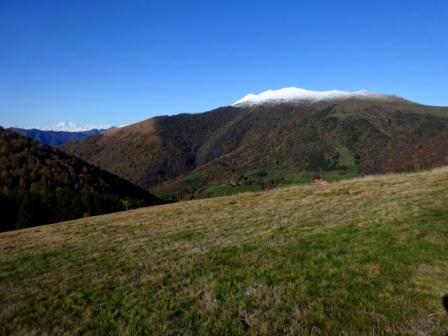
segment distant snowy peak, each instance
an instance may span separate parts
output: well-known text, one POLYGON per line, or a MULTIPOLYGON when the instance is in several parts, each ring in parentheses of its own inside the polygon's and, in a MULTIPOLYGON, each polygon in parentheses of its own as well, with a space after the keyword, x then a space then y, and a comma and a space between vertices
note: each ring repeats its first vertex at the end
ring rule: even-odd
POLYGON ((335 90, 325 91, 312 91, 293 87, 288 88, 284 88, 277 90, 270 90, 257 94, 249 94, 232 104, 234 106, 247 106, 270 103, 293 102, 298 101, 315 102, 322 101, 341 100, 353 98, 366 99, 376 99, 380 100, 387 99, 393 99, 395 96, 386 95, 363 90, 351 92, 335 90))
POLYGON ((81 132, 88 131, 93 129, 97 129, 101 130, 108 129, 112 127, 111 125, 96 125, 98 126, 90 125, 79 125, 73 122, 69 121, 67 122, 59 122, 55 124, 45 127, 36 127, 36 129, 38 129, 48 131, 54 131, 75 132, 81 132))

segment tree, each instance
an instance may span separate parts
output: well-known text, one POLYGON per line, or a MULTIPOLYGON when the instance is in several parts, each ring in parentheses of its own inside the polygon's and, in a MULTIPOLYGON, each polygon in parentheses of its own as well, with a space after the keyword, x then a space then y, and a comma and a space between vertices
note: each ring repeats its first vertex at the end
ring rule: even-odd
POLYGON ((1 231, 13 230, 17 221, 18 207, 16 200, 12 196, 0 193, 0 213, 2 217, 0 228, 0 232, 1 231))
POLYGON ((23 196, 21 201, 20 206, 17 217, 16 228, 24 228, 29 227, 40 224, 39 217, 40 200, 39 197, 33 194, 28 193, 23 196))

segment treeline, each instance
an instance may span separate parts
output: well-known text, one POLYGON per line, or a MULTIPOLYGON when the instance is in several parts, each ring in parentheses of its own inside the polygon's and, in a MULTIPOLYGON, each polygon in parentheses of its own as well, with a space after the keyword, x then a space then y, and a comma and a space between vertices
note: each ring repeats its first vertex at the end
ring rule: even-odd
POLYGON ((2 231, 18 229, 68 220, 83 217, 131 209, 147 205, 144 199, 126 198, 122 199, 116 195, 108 193, 92 192, 85 191, 81 192, 75 192, 67 190, 61 190, 57 191, 43 191, 42 193, 24 192, 0 193, 0 213, 2 217, 0 229, 2 231))
POLYGON ((160 200, 148 192, 116 176, 89 164, 77 158, 19 135, 11 131, 0 128, 0 230, 2 231, 51 223, 87 216, 107 213, 160 203, 160 200))

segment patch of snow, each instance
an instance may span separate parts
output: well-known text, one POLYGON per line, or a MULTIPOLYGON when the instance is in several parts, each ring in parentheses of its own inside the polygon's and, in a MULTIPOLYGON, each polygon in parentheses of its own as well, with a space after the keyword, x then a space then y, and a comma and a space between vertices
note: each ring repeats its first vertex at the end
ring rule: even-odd
POLYGON ((337 90, 323 91, 312 91, 294 87, 290 87, 288 88, 284 88, 277 90, 270 90, 257 94, 249 94, 232 104, 234 106, 248 106, 269 103, 289 102, 300 101, 315 102, 329 100, 342 100, 351 98, 372 99, 381 99, 390 98, 391 96, 372 92, 365 90, 350 92, 337 90))

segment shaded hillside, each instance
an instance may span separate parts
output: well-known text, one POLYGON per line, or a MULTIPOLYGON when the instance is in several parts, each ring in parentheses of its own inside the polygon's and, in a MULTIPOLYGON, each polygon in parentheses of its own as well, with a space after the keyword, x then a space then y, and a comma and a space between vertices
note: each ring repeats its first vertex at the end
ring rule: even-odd
POLYGON ((93 166, 79 159, 41 144, 8 130, 0 129, 0 211, 2 215, 0 230, 8 230, 61 221, 90 215, 94 215, 160 203, 158 199, 140 188, 110 173, 93 166))
POLYGON ((18 134, 22 135, 46 145, 53 146, 57 146, 79 140, 84 139, 88 137, 102 133, 105 130, 95 129, 84 131, 75 132, 61 131, 51 131, 34 129, 9 128, 18 134))
POLYGON ((447 335, 448 317, 442 306, 442 297, 448 293, 448 168, 428 172, 368 177, 323 186, 313 185, 277 189, 272 191, 184 202, 77 220, 72 222, 0 234, 0 293, 7 293, 0 302, 0 335, 72 334, 80 335, 329 335, 447 335))
POLYGON ((67 144, 60 148, 66 152, 77 156, 117 174, 144 188, 148 188, 186 173, 192 170, 199 164, 197 154, 199 147, 203 144, 225 125, 233 121, 239 111, 230 107, 216 110, 207 113, 197 114, 182 114, 175 117, 157 117, 125 127, 108 131, 101 135, 89 138, 83 141, 67 144))
POLYGON ((415 104, 399 98, 389 98, 385 100, 351 99, 332 101, 265 104, 250 106, 233 106, 198 114, 158 117, 81 141, 66 145, 62 149, 168 198, 184 198, 220 195, 216 190, 236 191, 240 189, 264 189, 297 181, 310 181, 309 176, 321 175, 332 181, 359 175, 417 169, 421 167, 434 167, 448 162, 443 152, 433 155, 416 155, 411 164, 404 164, 400 159, 406 152, 422 144, 437 141, 438 137, 448 134, 448 109, 415 104))

